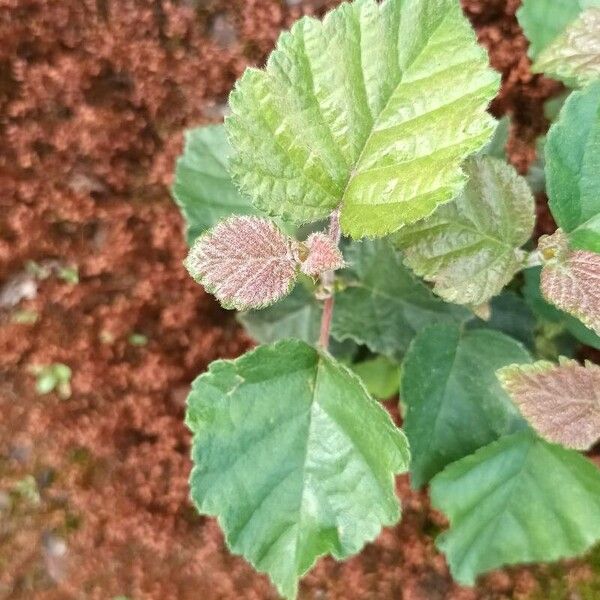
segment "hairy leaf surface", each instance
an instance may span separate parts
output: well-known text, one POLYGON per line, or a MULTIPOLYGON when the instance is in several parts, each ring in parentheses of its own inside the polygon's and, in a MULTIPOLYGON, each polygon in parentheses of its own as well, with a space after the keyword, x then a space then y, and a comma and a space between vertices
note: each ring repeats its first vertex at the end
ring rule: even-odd
POLYGON ((600 80, 583 90, 572 93, 561 110, 559 120, 550 128, 545 149, 546 155, 546 175, 550 209, 559 227, 568 234, 570 245, 574 248, 600 252, 600 178, 598 174, 600 170, 600 80))
POLYGON ((333 271, 343 268, 344 264, 343 256, 336 243, 327 233, 315 232, 308 237, 304 244, 307 254, 307 258, 301 262, 301 271, 308 276, 315 277, 327 271, 333 271))
POLYGON ((539 250, 550 257, 544 265, 541 274, 541 290, 546 299, 562 310, 573 315, 598 335, 600 335, 600 254, 580 250, 574 251, 568 250, 566 237, 560 229, 554 234, 540 238, 539 243, 539 250))
POLYGON ((562 324, 567 331, 582 343, 600 350, 600 337, 584 325, 580 320, 569 314, 560 310, 548 301, 542 296, 540 287, 541 281, 541 267, 527 269, 524 273, 525 279, 524 296, 528 304, 539 318, 554 324, 562 324))
POLYGON ((229 218, 198 238, 190 250, 185 265, 191 275, 219 300, 224 307, 242 310, 267 306, 275 302, 289 293, 297 278, 299 261, 296 242, 281 232, 272 221, 257 217, 243 216, 229 218))
POLYGON ((191 485, 192 498, 200 513, 217 516, 232 551, 244 555, 258 570, 267 572, 282 594, 290 598, 295 596, 299 577, 307 571, 319 556, 330 553, 339 560, 357 552, 378 534, 382 525, 390 525, 399 518, 400 512, 394 489, 394 474, 406 470, 408 461, 408 445, 401 431, 396 428, 387 414, 368 394, 358 379, 329 355, 320 353, 303 342, 291 339, 271 346, 263 346, 234 361, 216 361, 194 383, 189 397, 186 422, 194 434, 191 485))
POLYGON ((518 21, 530 43, 529 50, 529 56, 534 59, 559 35, 565 30, 570 23, 574 21, 581 12, 587 8, 600 5, 600 0, 523 0, 522 6, 517 12, 518 21))
POLYGON ((588 8, 560 35, 542 52, 532 67, 535 72, 543 73, 547 76, 559 80, 572 87, 582 87, 600 78, 600 8, 588 8))
POLYGON ((256 210, 248 199, 242 196, 235 187, 227 170, 227 163, 232 150, 227 140, 223 125, 214 125, 186 130, 184 151, 177 161, 173 194, 183 213, 187 224, 187 242, 191 245, 198 236, 232 214, 256 214, 256 210))
POLYGON ((406 407, 404 427, 412 449, 411 478, 413 486, 420 487, 450 463, 470 454, 501 436, 527 426, 496 379, 496 372, 500 367, 517 362, 530 362, 530 356, 521 344, 499 332, 481 329, 462 332, 457 325, 435 325, 422 330, 415 338, 403 362, 401 389, 401 398, 406 407))
POLYGON ((480 156, 467 161, 465 169, 469 180, 464 190, 454 201, 438 208, 433 215, 399 231, 396 238, 405 255, 405 261, 417 274, 434 283, 434 291, 447 301, 475 305, 483 303, 500 292, 523 264, 524 252, 519 249, 531 236, 535 222, 534 199, 526 180, 517 174, 513 167, 495 158, 480 156))
POLYGON ((475 35, 456 0, 386 0, 380 4, 372 0, 356 0, 331 11, 322 22, 309 18, 303 18, 281 37, 264 70, 248 69, 229 98, 233 114, 225 123, 237 155, 232 161, 233 176, 260 209, 301 222, 320 220, 341 204, 342 231, 353 237, 381 236, 430 214, 440 204, 450 200, 465 182, 460 166, 464 158, 483 146, 494 132, 495 122, 485 111, 498 88, 499 76, 489 68, 486 53, 477 43, 475 35))
POLYGON ((345 252, 348 268, 340 273, 346 287, 336 297, 331 334, 339 340, 350 339, 368 346, 372 351, 397 358, 405 352, 416 332, 431 323, 454 323, 467 320, 471 313, 462 307, 445 303, 437 297, 402 264, 402 255, 387 241, 380 240, 376 241, 365 240, 351 244, 345 252))
POLYGON ((580 554, 592 546, 600 537, 600 470, 578 453, 544 441, 529 430, 505 437, 453 464, 433 479, 431 486, 432 503, 450 518, 451 528, 438 537, 436 544, 446 555, 453 577, 462 584, 472 585, 477 575, 504 565, 526 562, 551 561, 580 554))
POLYGON ((600 437, 600 367, 589 362, 584 366, 573 360, 561 358, 560 364, 544 361, 523 365, 513 365, 499 369, 498 376, 502 384, 523 415, 540 435, 549 441, 580 450, 588 450, 600 437))

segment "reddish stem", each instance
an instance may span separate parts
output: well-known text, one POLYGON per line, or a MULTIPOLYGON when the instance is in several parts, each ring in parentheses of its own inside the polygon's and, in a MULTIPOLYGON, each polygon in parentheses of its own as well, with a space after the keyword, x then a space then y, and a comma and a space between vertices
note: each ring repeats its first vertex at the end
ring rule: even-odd
MULTIPOLYGON (((333 290, 334 276, 334 271, 328 271, 321 276, 321 281, 324 289, 328 290, 330 295, 325 299, 323 307, 319 340, 319 345, 327 351, 329 344, 330 331, 333 313, 334 303, 334 294, 333 290)), ((329 228, 329 234, 337 246, 339 243, 341 234, 340 230, 339 215, 339 209, 331 213, 329 228)))

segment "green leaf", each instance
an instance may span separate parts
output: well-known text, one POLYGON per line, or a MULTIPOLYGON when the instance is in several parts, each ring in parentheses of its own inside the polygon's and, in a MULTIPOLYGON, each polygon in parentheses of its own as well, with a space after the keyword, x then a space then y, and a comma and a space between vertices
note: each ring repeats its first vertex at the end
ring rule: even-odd
POLYGON ((504 160, 506 160, 506 147, 509 139, 511 122, 510 118, 507 115, 498 120, 497 126, 492 137, 489 142, 480 152, 481 154, 504 160))
POLYGON ((317 557, 329 553, 340 560, 354 554, 377 535, 381 526, 395 523, 401 514, 394 490, 394 474, 406 470, 409 455, 406 439, 387 414, 368 394, 356 376, 325 353, 320 353, 303 342, 295 340, 261 347, 234 361, 217 361, 194 382, 188 401, 186 422, 194 434, 191 497, 201 513, 217 516, 232 551, 243 555, 260 571, 267 572, 282 594, 290 598, 295 597, 298 579, 313 565, 317 557))
POLYGON ((466 320, 472 315, 462 307, 446 303, 438 298, 402 264, 402 256, 388 241, 380 240, 374 241, 367 240, 351 244, 343 253, 349 268, 341 272, 341 277, 347 287, 336 296, 331 334, 339 340, 352 339, 358 343, 367 345, 372 352, 386 355, 391 358, 399 358, 406 351, 411 340, 420 329, 432 323, 454 323, 466 320))
POLYGON ((538 317, 552 323, 563 324, 566 330, 578 340, 584 344, 600 350, 600 337, 574 317, 565 312, 560 310, 545 300, 541 293, 540 285, 541 273, 541 267, 529 268, 524 272, 525 280, 525 284, 523 291, 526 301, 538 317))
POLYGON ((438 208, 433 215, 413 225, 401 229, 394 238, 405 253, 405 261, 417 274, 434 283, 434 291, 447 301, 476 305, 484 303, 500 292, 522 266, 525 253, 519 249, 531 236, 535 220, 535 202, 526 180, 518 174, 512 166, 492 157, 478 156, 468 160, 465 167, 469 180, 463 192, 452 202, 438 208))
POLYGON ((322 219, 341 205, 342 230, 351 237, 381 236, 430 214, 439 204, 449 201, 465 183, 459 164, 488 141, 495 128, 495 122, 485 111, 498 89, 499 76, 488 67, 488 59, 456 0, 387 0, 379 5, 375 0, 358 0, 340 5, 322 21, 304 17, 278 39, 277 49, 271 54, 265 70, 248 69, 229 98, 233 114, 225 122, 236 154, 231 163, 233 177, 259 208, 272 215, 283 215, 299 223, 322 219))
MULTIPOLYGON (((318 342, 323 303, 315 298, 314 287, 308 280, 301 280, 301 284, 297 285, 289 295, 272 306, 260 310, 238 313, 237 317, 251 337, 258 343, 267 344, 286 339, 293 338, 302 340, 313 346, 318 342)), ((340 342, 331 338, 329 352, 337 358, 351 360, 357 349, 356 344, 350 340, 340 342)))
POLYGON ((529 169, 525 177, 531 189, 534 194, 545 193, 546 186, 545 165, 545 152, 546 136, 539 136, 536 141, 536 159, 530 164, 529 169))
POLYGON ((558 120, 550 129, 546 145, 546 175, 550 209, 558 225, 568 236, 571 247, 600 253, 600 178, 598 174, 600 167, 600 80, 581 91, 575 92, 567 99, 558 120))
POLYGON ((551 561, 580 554, 592 546, 600 537, 600 472, 597 467, 576 452, 541 440, 531 431, 524 431, 504 438, 453 464, 433 479, 431 486, 432 504, 450 517, 450 529, 438 537, 436 544, 446 555, 453 577, 462 584, 472 585, 477 575, 504 565, 528 562, 551 561))
POLYGON ((296 338, 311 344, 316 344, 319 334, 322 305, 305 285, 297 285, 290 295, 277 303, 263 310, 243 312, 238 314, 238 318, 253 339, 260 343, 266 344, 288 338, 296 338))
POLYGON ((414 340, 403 362, 401 389, 401 397, 407 408, 404 427, 412 449, 411 478, 414 487, 420 487, 450 463, 464 457, 501 436, 527 427, 495 375, 499 368, 514 363, 528 363, 532 359, 521 344, 498 332, 480 329, 463 332, 456 325, 437 325, 422 330, 414 340))
POLYGON ((58 380, 53 372, 49 371, 45 371, 39 375, 36 381, 36 392, 41 395, 47 394, 53 391, 58 384, 58 380))
POLYGON ((399 387, 400 368, 397 363, 384 356, 377 356, 377 357, 353 364, 350 367, 359 377, 363 382, 369 393, 377 399, 386 400, 397 394, 399 387))
POLYGON ((184 215, 187 226, 187 242, 191 245, 198 236, 232 214, 258 214, 249 201, 240 194, 234 185, 228 172, 227 164, 231 153, 231 148, 227 140, 223 125, 214 125, 186 130, 184 151, 177 161, 173 194, 184 215))
POLYGON ((540 55, 534 64, 532 70, 561 81, 571 87, 582 87, 600 78, 600 8, 590 8, 580 14, 540 55))
POLYGON ((523 0, 522 6, 517 12, 517 18, 530 44, 528 55, 534 60, 541 51, 548 47, 553 40, 566 29, 569 24, 586 8, 594 6, 600 6, 600 0, 523 0))
POLYGON ((536 323, 535 315, 523 298, 511 290, 505 290, 499 295, 493 298, 490 303, 491 315, 487 321, 479 319, 469 322, 468 327, 475 328, 483 328, 497 330, 519 341, 529 349, 533 349, 535 345, 535 339, 534 335, 536 323))

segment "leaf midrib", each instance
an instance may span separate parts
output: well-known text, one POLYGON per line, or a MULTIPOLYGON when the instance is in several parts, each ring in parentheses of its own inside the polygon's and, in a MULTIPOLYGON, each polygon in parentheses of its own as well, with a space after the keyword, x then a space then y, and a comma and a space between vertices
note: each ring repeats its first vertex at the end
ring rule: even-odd
MULTIPOLYGON (((502 504, 502 510, 496 511, 490 518, 486 519, 485 524, 481 524, 480 527, 475 529, 469 539, 469 543, 463 546, 465 550, 461 552, 459 559, 455 561, 455 564, 460 565, 461 570, 466 556, 467 556, 472 548, 472 544, 475 538, 481 535, 482 532, 488 525, 493 524, 491 529, 487 536, 488 540, 497 530, 513 499, 513 495, 515 491, 515 487, 521 483, 521 479, 526 468, 530 452, 537 442, 531 438, 528 442, 528 448, 524 454, 519 468, 511 478, 510 487, 502 504)), ((506 481, 500 481, 483 495, 477 498, 475 504, 480 505, 503 485, 506 485, 506 481)), ((473 508, 473 504, 463 512, 470 512, 473 508)))
MULTIPOLYGON (((317 365, 314 371, 312 398, 310 403, 309 418, 309 422, 307 430, 305 452, 302 463, 302 489, 298 511, 298 519, 297 523, 299 531, 303 522, 303 509, 305 497, 306 483, 306 465, 309 453, 309 449, 313 424, 313 408, 316 404, 322 410, 335 425, 339 433, 350 442, 354 450, 367 468, 367 472, 372 475, 373 471, 372 467, 360 448, 348 434, 328 412, 321 402, 318 401, 318 394, 320 374, 325 364, 324 359, 318 354, 317 361, 317 365)), ((294 563, 295 573, 299 575, 299 564, 298 560, 300 535, 296 534, 294 542, 294 563)), ((377 486, 382 496, 387 496, 387 490, 383 489, 379 480, 375 477, 371 476, 371 478, 377 486)))
MULTIPOLYGON (((398 82, 390 92, 383 107, 376 116, 372 116, 373 121, 369 134, 365 140, 359 155, 349 171, 347 179, 343 189, 339 204, 343 204, 350 184, 358 172, 356 168, 360 165, 365 153, 374 134, 381 115, 385 113, 399 88, 404 82, 404 76, 408 67, 412 66, 416 62, 423 52, 428 46, 430 41, 439 30, 442 25, 447 19, 450 12, 447 12, 442 18, 418 51, 413 57, 409 65, 402 66, 398 63, 399 74, 399 78, 398 82)), ((399 31, 403 17, 403 11, 401 11, 400 20, 398 24, 399 31)), ((398 51, 399 35, 396 39, 396 46, 395 51, 398 51)), ((379 19, 384 18, 380 12, 379 19)))

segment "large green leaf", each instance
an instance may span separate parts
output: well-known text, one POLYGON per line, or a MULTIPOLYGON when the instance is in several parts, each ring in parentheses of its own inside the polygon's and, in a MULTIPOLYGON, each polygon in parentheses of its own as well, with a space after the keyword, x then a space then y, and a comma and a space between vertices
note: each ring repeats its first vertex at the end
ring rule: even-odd
POLYGON ((191 245, 198 236, 225 218, 235 214, 257 214, 249 200, 240 195, 233 183, 227 169, 227 164, 231 150, 222 124, 191 129, 186 131, 184 151, 177 161, 173 194, 185 217, 187 226, 187 241, 191 245))
POLYGON ((437 545, 446 555, 453 577, 462 584, 472 585, 477 575, 507 564, 541 561, 551 561, 580 554, 592 546, 600 537, 600 472, 597 467, 576 452, 541 440, 531 431, 524 431, 504 438, 453 464, 432 480, 431 495, 434 506, 446 513, 451 523, 450 529, 437 538, 437 545))
POLYGON ((550 129, 545 149, 546 159, 546 175, 550 209, 560 228, 568 235, 571 247, 600 253, 600 153, 600 80, 583 90, 574 93, 569 97, 561 111, 559 119, 550 129))
POLYGON ((386 0, 380 4, 372 0, 359 0, 344 4, 327 15, 323 22, 310 18, 300 19, 289 33, 283 33, 264 70, 248 69, 229 98, 233 114, 225 123, 236 152, 231 171, 240 186, 263 211, 302 222, 324 218, 341 204, 342 230, 353 237, 384 235, 430 214, 438 205, 451 199, 465 182, 459 165, 465 157, 482 147, 494 132, 495 122, 485 111, 498 88, 499 76, 489 68, 485 51, 477 45, 475 35, 456 0, 386 0))
POLYGON ((600 79, 600 7, 587 9, 560 34, 540 55, 532 67, 534 71, 544 73, 548 76, 559 80, 572 87, 582 87, 595 80, 600 79))
POLYGON ((523 0, 522 6, 517 13, 518 20, 530 44, 529 53, 530 58, 536 58, 539 54, 543 50, 586 8, 594 6, 600 6, 600 0, 523 0))
POLYGON ((408 462, 408 447, 405 437, 393 424, 387 413, 369 396, 357 377, 327 354, 321 353, 301 341, 291 340, 259 348, 234 361, 217 361, 194 382, 188 401, 186 422, 194 434, 191 485, 192 498, 200 513, 217 516, 232 551, 244 555, 258 570, 267 572, 282 594, 290 598, 295 596, 299 577, 307 571, 319 556, 329 553, 340 559, 355 553, 376 536, 382 526, 396 522, 401 511, 394 490, 394 474, 405 470, 408 462))
POLYGON ((336 295, 332 329, 332 335, 339 340, 352 339, 358 343, 366 345, 374 352, 398 358, 405 352, 416 332, 431 323, 456 323, 470 318, 470 312, 459 306, 446 303, 439 299, 402 264, 402 256, 387 240, 366 241, 352 243, 344 253, 348 268, 340 273, 346 288, 336 295))
POLYGON ((467 161, 465 168, 469 180, 463 192, 452 202, 438 208, 433 215, 399 231, 395 239, 404 252, 406 262, 417 274, 434 283, 434 291, 447 301, 477 305, 485 302, 500 292, 522 266, 525 252, 519 249, 531 236, 535 220, 534 199, 526 180, 517 174, 513 167, 500 160, 486 156, 477 156, 467 161))
POLYGON ((421 486, 450 463, 464 457, 502 436, 527 426, 496 378, 496 370, 509 364, 530 362, 531 358, 521 344, 499 332, 481 329, 463 331, 456 325, 435 325, 422 330, 414 340, 403 362, 401 389, 401 398, 406 407, 404 427, 412 449, 411 476, 414 487, 421 486))

